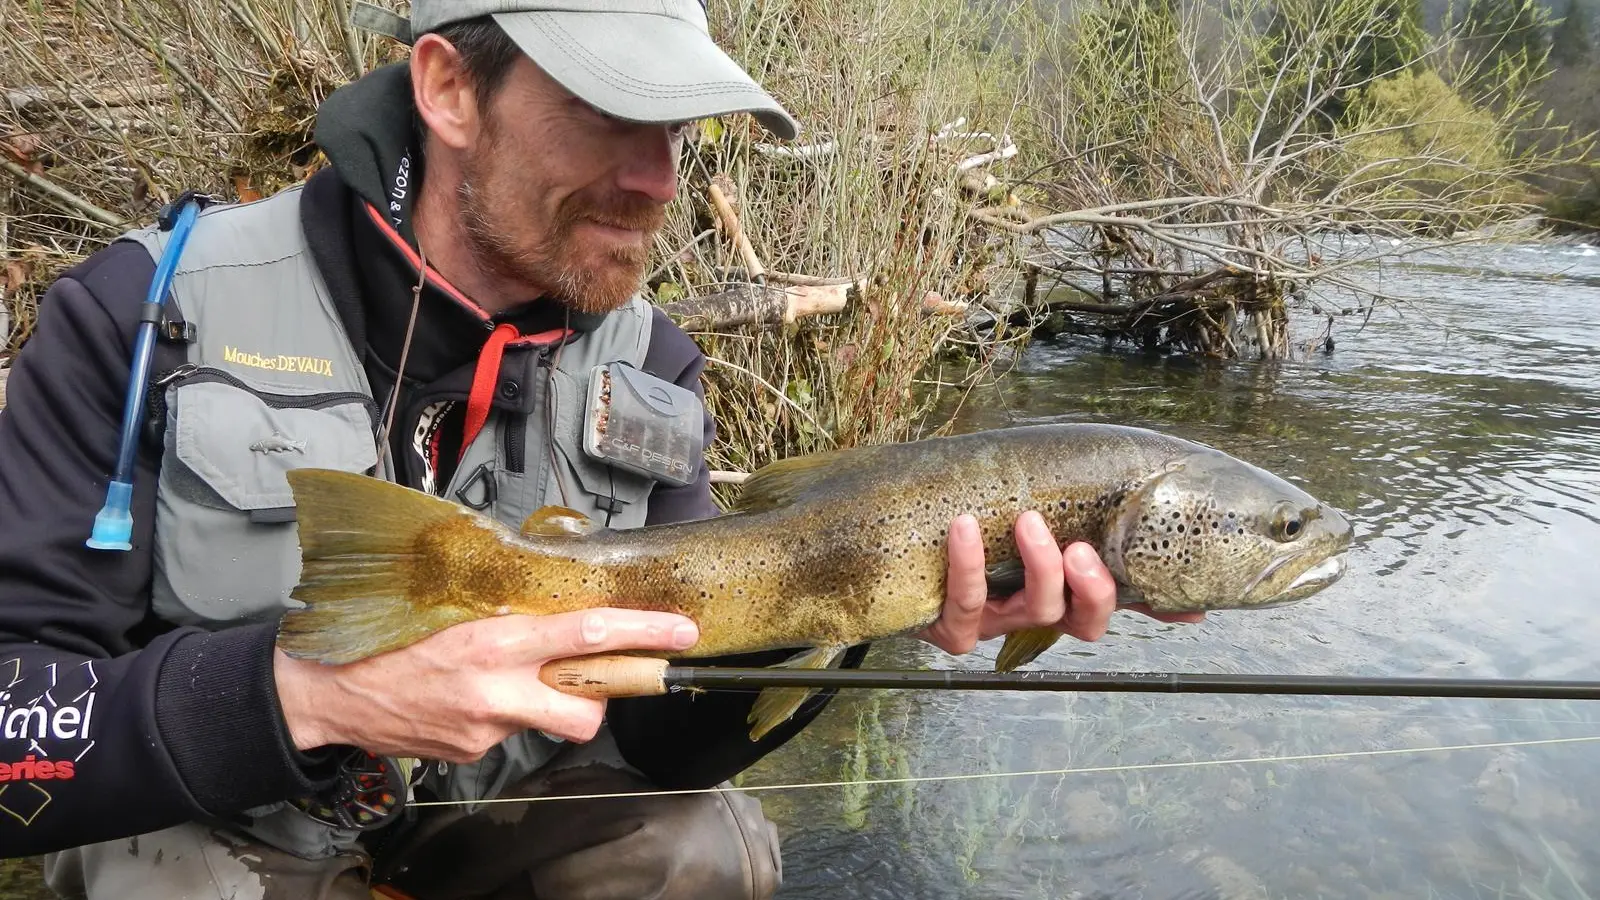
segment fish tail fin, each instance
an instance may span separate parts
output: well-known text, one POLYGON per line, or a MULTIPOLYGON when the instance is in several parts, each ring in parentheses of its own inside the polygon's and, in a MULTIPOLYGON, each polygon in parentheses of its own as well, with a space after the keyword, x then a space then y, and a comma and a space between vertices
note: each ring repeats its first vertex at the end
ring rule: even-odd
POLYGON ((445 628, 472 618, 466 610, 454 606, 419 604, 409 595, 414 575, 425 551, 419 540, 431 528, 450 519, 470 514, 465 509, 428 494, 369 476, 340 471, 305 468, 286 473, 294 494, 302 564, 300 580, 290 596, 306 605, 285 614, 277 643, 288 655, 333 664, 347 663, 403 647, 445 628))
POLYGON ((1036 627, 1017 631, 1008 635, 996 659, 995 672, 1007 672, 1031 662, 1048 649, 1061 637, 1061 633, 1050 627, 1036 627))
MULTIPOLYGON (((758 740, 794 715, 801 705, 815 693, 816 688, 767 688, 762 691, 753 706, 747 721, 753 725, 750 735, 752 741, 758 740)), ((843 655, 847 648, 843 646, 824 646, 807 651, 779 664, 776 668, 822 669, 831 667, 843 655)))

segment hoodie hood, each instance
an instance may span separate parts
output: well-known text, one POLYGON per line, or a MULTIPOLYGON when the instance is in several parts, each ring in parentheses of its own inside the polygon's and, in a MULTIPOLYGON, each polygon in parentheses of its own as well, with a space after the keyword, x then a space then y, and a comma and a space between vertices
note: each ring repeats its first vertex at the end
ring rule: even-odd
POLYGON ((417 244, 412 224, 413 204, 423 178, 422 136, 414 105, 408 63, 402 62, 381 67, 331 93, 319 110, 313 138, 347 186, 368 203, 384 213, 392 226, 413 249, 417 244))

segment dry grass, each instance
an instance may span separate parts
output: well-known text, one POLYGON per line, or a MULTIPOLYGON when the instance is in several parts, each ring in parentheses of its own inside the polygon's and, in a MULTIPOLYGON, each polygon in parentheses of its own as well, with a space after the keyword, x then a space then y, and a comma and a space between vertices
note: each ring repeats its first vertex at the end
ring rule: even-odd
MULTIPOLYGON (((1012 117, 1025 58, 985 52, 986 26, 962 4, 945 0, 773 0, 712 3, 713 32, 806 123, 802 143, 833 141, 835 152, 806 159, 767 155, 759 146, 766 136, 745 116, 709 125, 686 155, 681 198, 657 247, 667 297, 712 291, 731 278, 738 258, 731 243, 714 234, 679 256, 713 221, 703 190, 713 174, 731 179, 747 232, 763 261, 774 271, 866 277, 871 283, 845 313, 769 333, 696 334, 712 360, 706 381, 710 402, 723 427, 713 463, 742 470, 794 452, 906 437, 924 410, 911 386, 962 319, 924 315, 920 301, 930 290, 951 298, 981 291, 995 240, 967 224, 954 163, 995 147, 983 138, 928 140, 943 125, 964 117, 963 130, 1003 133, 1012 117)), ((56 274, 190 188, 231 199, 271 193, 308 176, 322 161, 309 139, 317 106, 334 88, 379 63, 404 57, 405 47, 348 32, 338 15, 344 3, 277 0, 85 0, 74 4, 0 0, 0 78, 9 102, 0 103, 0 158, 13 166, 0 180, 0 286, 14 319, 12 350, 29 332, 37 297, 56 274), (49 180, 56 192, 15 178, 23 168, 49 180)))
POLYGON ((348 42, 335 12, 343 3, 276 0, 122 0, 85 0, 72 4, 34 0, 0 0, 0 159, 10 173, 0 181, 0 245, 9 274, 0 284, 14 319, 12 350, 29 334, 35 300, 55 275, 126 230, 148 222, 159 207, 188 188, 230 199, 275 191, 307 175, 316 162, 307 138, 316 104, 355 72, 358 48, 362 68, 375 64, 384 49, 375 41, 348 42), (23 181, 22 170, 48 180, 49 186, 23 181))
POLYGON ((1014 120, 1025 59, 985 51, 986 26, 963 5, 936 0, 802 2, 778 0, 744 8, 719 7, 714 27, 737 58, 746 61, 806 125, 794 149, 819 148, 808 156, 775 154, 745 122, 707 132, 688 154, 685 203, 677 207, 660 249, 672 262, 658 280, 664 292, 713 290, 742 264, 730 241, 704 241, 677 255, 714 221, 703 196, 706 182, 719 174, 732 182, 753 247, 769 270, 866 279, 868 284, 845 313, 759 335, 697 335, 709 357, 707 388, 723 430, 713 463, 745 471, 781 455, 907 438, 924 422, 928 394, 913 389, 939 351, 967 328, 963 318, 927 314, 922 303, 929 291, 951 300, 979 295, 990 288, 1000 241, 966 219, 970 203, 958 188, 957 162, 994 149, 993 139, 951 135, 1006 132, 1014 120))

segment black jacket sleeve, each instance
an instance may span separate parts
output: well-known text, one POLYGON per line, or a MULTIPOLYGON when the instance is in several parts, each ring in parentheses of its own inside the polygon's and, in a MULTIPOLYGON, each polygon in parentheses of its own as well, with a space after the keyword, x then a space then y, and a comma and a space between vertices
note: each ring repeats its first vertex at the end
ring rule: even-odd
MULTIPOLYGON (((608 702, 608 722, 624 759, 664 789, 706 788, 730 779, 794 737, 821 713, 833 696, 831 691, 816 694, 789 720, 753 743, 746 720, 757 693, 670 694, 662 697, 618 699, 608 702)), ((657 308, 644 370, 703 395, 700 379, 706 359, 689 336, 657 308)), ((710 493, 708 469, 702 460, 697 480, 686 487, 652 491, 646 525, 704 518, 718 514, 710 493)), ((698 660, 694 664, 751 667, 770 666, 788 659, 794 652, 780 651, 698 660)), ((859 668, 868 648, 864 645, 850 650, 841 665, 859 668)), ((704 427, 705 447, 710 448, 716 436, 715 421, 707 414, 704 427)))
MULTIPOLYGON (((18 857, 142 833, 207 815, 223 815, 321 788, 316 761, 295 751, 282 721, 272 668, 275 625, 263 624, 211 632, 161 627, 150 614, 151 552, 158 451, 142 445, 134 478, 132 552, 95 551, 84 546, 114 466, 137 320, 155 266, 141 246, 118 242, 61 276, 45 295, 35 333, 16 359, 8 386, 8 406, 0 415, 0 857, 18 857)), ((177 352, 163 346, 157 359, 177 352)))

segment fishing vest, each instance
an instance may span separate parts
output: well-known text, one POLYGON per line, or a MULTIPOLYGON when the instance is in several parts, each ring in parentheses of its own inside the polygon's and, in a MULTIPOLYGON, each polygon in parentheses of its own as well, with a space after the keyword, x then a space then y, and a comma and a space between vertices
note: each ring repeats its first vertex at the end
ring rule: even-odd
MULTIPOLYGON (((209 206, 196 220, 172 282, 168 313, 188 324, 187 364, 155 381, 150 392, 165 408, 163 446, 156 500, 152 602, 155 614, 169 623, 213 629, 273 619, 298 603, 289 596, 300 575, 293 497, 284 472, 301 467, 340 469, 395 480, 377 443, 380 407, 313 258, 300 225, 300 186, 252 204, 209 206)), ((502 399, 521 397, 518 417, 494 408, 441 493, 516 528, 539 507, 558 503, 618 529, 643 525, 654 479, 593 460, 583 451, 581 434, 590 370, 619 360, 638 368, 649 345, 653 313, 637 295, 595 329, 565 344, 552 365, 530 352, 523 376, 497 385, 502 399)), ((471 765, 430 764, 422 782, 442 800, 486 800, 543 765, 560 748, 560 740, 532 731, 513 736, 471 765)), ((282 803, 247 812, 255 837, 307 858, 323 857, 353 844, 356 833, 330 828, 282 803)), ((171 234, 152 226, 127 233, 158 260, 171 234)))

